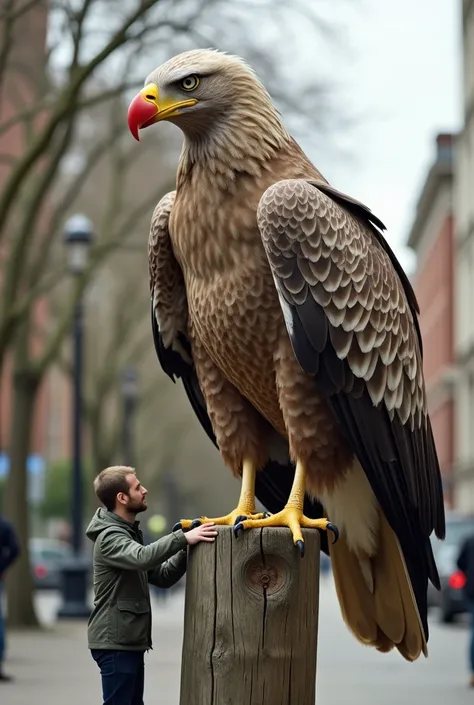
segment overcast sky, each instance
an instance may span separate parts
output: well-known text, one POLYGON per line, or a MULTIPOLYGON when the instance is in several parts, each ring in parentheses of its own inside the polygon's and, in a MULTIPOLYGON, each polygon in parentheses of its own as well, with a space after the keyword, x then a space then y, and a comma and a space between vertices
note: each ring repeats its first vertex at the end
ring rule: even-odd
MULTIPOLYGON (((362 200, 378 215, 388 228, 387 237, 404 267, 411 273, 415 260, 405 245, 418 195, 434 154, 434 139, 437 132, 457 130, 461 123, 461 63, 460 22, 461 0, 339 0, 342 13, 351 5, 350 18, 346 26, 344 39, 350 46, 349 58, 339 59, 338 70, 343 76, 344 89, 353 108, 358 112, 365 111, 370 119, 362 118, 356 133, 356 161, 324 163, 324 172, 333 185, 362 200)), ((316 60, 317 48, 310 39, 304 48, 305 61, 316 60)), ((304 144, 314 162, 318 164, 317 146, 304 144)))

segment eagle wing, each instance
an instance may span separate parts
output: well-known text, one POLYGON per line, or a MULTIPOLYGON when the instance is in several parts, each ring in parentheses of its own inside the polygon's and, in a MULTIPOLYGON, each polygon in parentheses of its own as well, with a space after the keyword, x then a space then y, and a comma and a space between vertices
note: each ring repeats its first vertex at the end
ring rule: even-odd
POLYGON ((439 587, 439 580, 429 540, 432 530, 442 539, 445 533, 443 496, 439 466, 427 407, 422 367, 422 346, 417 317, 418 307, 411 285, 380 231, 385 227, 366 207, 323 183, 300 180, 279 181, 264 193, 259 204, 257 217, 262 239, 274 278, 294 354, 303 370, 312 375, 366 474, 381 507, 400 542, 415 591, 422 600, 427 576, 439 587))
MULTIPOLYGON (((190 403, 205 432, 217 449, 218 446, 194 364, 188 333, 188 305, 185 282, 181 268, 174 254, 169 233, 169 219, 175 198, 175 191, 166 194, 157 205, 152 216, 148 245, 149 279, 151 298, 151 320, 154 345, 162 370, 175 382, 177 378, 181 379, 190 403)), ((289 462, 285 465, 271 459, 256 475, 256 497, 268 511, 275 513, 283 509, 288 499, 294 477, 294 466, 289 462)), ((320 518, 324 515, 322 505, 306 495, 304 508, 307 516, 313 518, 320 518)), ((324 552, 329 553, 326 534, 321 532, 321 547, 324 552)))
POLYGON ((194 411, 209 436, 215 442, 211 424, 198 380, 192 357, 192 353, 188 335, 188 307, 185 284, 183 274, 174 254, 169 234, 169 218, 174 203, 176 191, 172 191, 163 196, 154 210, 151 222, 148 246, 149 280, 151 299, 151 317, 154 346, 163 371, 175 382, 175 378, 181 378, 194 411))

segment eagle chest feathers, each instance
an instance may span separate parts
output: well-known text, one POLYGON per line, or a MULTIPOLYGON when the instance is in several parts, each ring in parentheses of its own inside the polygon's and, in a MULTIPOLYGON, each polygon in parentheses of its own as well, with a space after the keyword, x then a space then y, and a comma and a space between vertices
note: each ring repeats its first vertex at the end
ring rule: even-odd
POLYGON ((170 221, 170 235, 175 255, 184 274, 188 304, 190 337, 202 344, 211 358, 229 380, 251 401, 261 401, 264 396, 272 407, 276 401, 273 356, 282 337, 288 338, 272 275, 257 226, 256 214, 258 201, 254 193, 242 188, 240 196, 209 192, 207 197, 194 189, 178 190, 170 221), (233 219, 228 218, 231 198, 233 219), (200 217, 196 219, 196 208, 200 217))

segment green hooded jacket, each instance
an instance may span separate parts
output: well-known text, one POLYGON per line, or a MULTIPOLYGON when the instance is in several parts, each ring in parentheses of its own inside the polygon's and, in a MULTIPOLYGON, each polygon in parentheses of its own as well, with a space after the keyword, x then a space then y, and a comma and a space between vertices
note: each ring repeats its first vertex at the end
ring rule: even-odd
POLYGON ((86 530, 86 536, 94 542, 93 557, 93 574, 94 606, 88 622, 88 645, 90 649, 145 651, 152 647, 151 629, 152 625, 149 589, 149 583, 163 588, 170 587, 180 579, 186 570, 187 542, 183 532, 178 530, 148 545, 143 546, 143 536, 138 522, 128 522, 112 512, 99 507, 86 530))

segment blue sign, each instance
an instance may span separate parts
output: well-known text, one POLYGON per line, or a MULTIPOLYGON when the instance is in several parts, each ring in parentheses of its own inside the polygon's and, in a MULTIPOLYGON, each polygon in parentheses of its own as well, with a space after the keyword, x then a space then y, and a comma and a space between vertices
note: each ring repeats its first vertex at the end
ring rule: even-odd
MULTIPOLYGON (((27 470, 28 474, 37 476, 44 474, 46 467, 46 463, 43 457, 37 454, 30 454, 27 459, 27 470)), ((8 455, 4 452, 0 450, 0 478, 8 475, 10 468, 10 460, 8 455)))
POLYGON ((43 457, 36 454, 30 454, 27 459, 27 470, 29 474, 34 475, 40 475, 44 473, 46 466, 45 461, 43 457))
MULTIPOLYGON (((30 454, 27 459, 28 487, 28 502, 32 504, 36 505, 44 499, 46 462, 42 456, 35 454, 30 454)), ((0 478, 4 478, 8 475, 10 468, 10 460, 8 455, 4 452, 0 452, 0 478)))
POLYGON ((9 464, 9 458, 7 454, 2 451, 0 451, 0 478, 6 477, 8 475, 10 462, 9 464))
MULTIPOLYGON (((43 475, 46 469, 46 461, 42 456, 35 453, 31 453, 26 460, 26 468, 29 475, 43 475)), ((6 477, 10 471, 10 457, 2 450, 0 453, 0 477, 6 477)))

